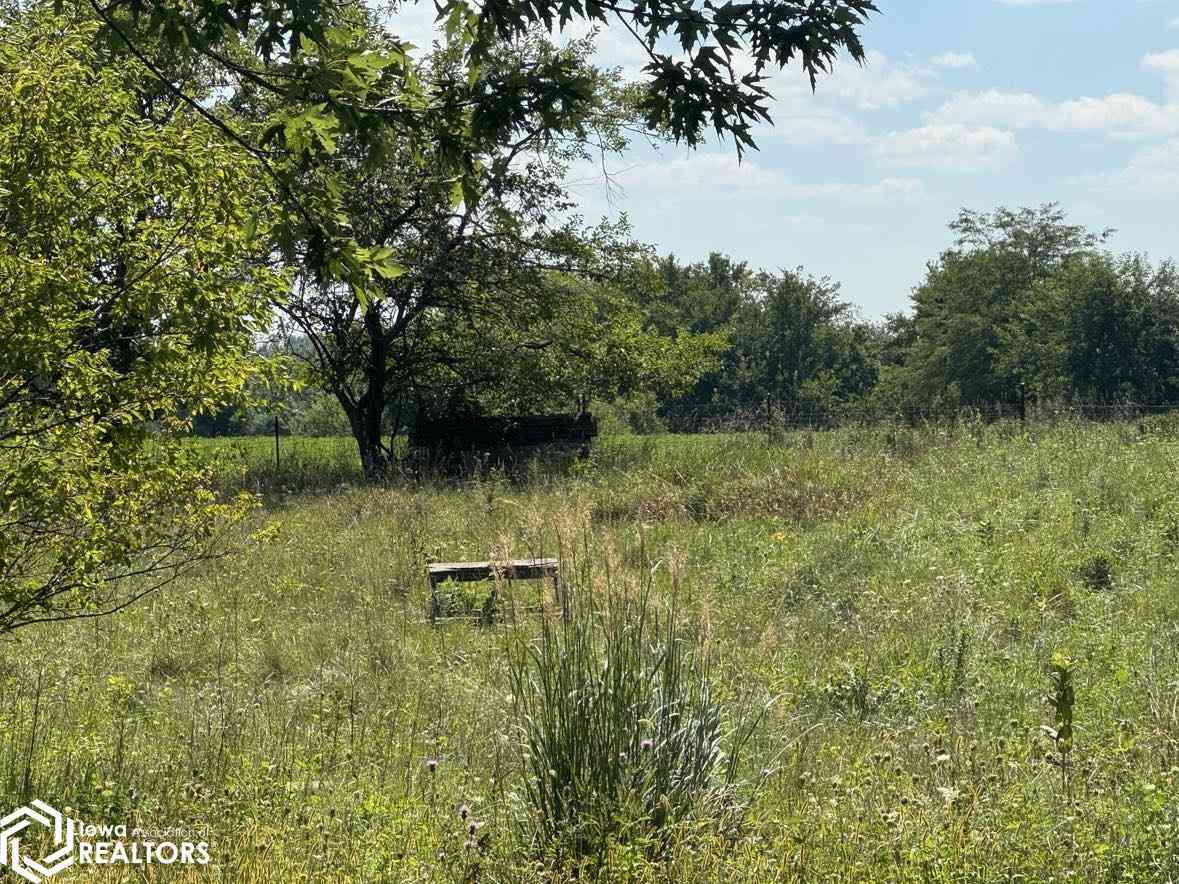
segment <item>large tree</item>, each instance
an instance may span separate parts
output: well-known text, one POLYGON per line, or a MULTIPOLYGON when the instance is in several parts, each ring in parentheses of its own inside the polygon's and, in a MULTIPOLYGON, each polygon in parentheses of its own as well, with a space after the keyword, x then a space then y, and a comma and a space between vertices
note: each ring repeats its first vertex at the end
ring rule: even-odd
POLYGON ((963 210, 950 225, 957 242, 930 264, 925 278, 913 294, 913 341, 900 374, 894 372, 889 384, 908 405, 936 408, 1009 406, 1016 409, 1026 403, 1039 372, 1034 351, 1012 344, 1029 333, 1026 327, 1038 287, 1071 261, 1096 251, 1109 232, 1094 233, 1070 222, 1056 204, 1018 210, 1000 209, 988 213, 963 210))
POLYGON ((184 109, 159 124, 144 122, 138 66, 102 66, 93 48, 95 29, 41 11, 8 17, 0 51, 0 633, 34 622, 100 614, 120 608, 221 550, 219 537, 249 502, 219 500, 183 443, 189 417, 239 394, 254 367, 252 336, 281 283, 253 258, 268 212, 249 181, 257 173, 252 161, 184 109))
MULTIPOLYGON (((645 332, 633 304, 615 295, 616 286, 642 282, 643 250, 627 239, 625 223, 586 227, 574 213, 563 184, 570 162, 589 158, 590 143, 600 150, 621 150, 624 128, 635 119, 633 96, 589 64, 587 41, 560 48, 535 35, 496 55, 487 70, 494 79, 510 79, 520 69, 560 67, 567 71, 565 87, 529 103, 522 134, 511 145, 491 144, 477 159, 477 187, 449 173, 439 155, 445 132, 423 133, 413 144, 395 130, 384 132, 377 161, 370 154, 371 145, 343 136, 335 157, 322 168, 338 182, 343 210, 359 246, 375 255, 396 254, 398 266, 362 290, 320 270, 303 253, 287 253, 299 269, 296 289, 277 304, 285 337, 311 344, 306 360, 316 381, 339 400, 356 439, 366 474, 375 479, 387 471, 395 437, 406 423, 430 412, 469 413, 485 409, 520 412, 575 403, 640 381, 656 382, 662 367, 677 363, 677 378, 691 378, 693 357, 704 352, 687 337, 670 339, 645 332)), ((432 55, 421 80, 447 79, 465 64, 463 52, 450 46, 432 55)))

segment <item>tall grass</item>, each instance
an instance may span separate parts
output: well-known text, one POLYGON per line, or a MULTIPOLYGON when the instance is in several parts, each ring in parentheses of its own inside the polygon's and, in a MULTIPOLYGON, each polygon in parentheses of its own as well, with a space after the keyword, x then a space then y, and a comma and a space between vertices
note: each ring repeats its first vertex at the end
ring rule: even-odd
POLYGON ((211 467, 216 482, 223 487, 267 493, 285 493, 335 490, 342 485, 361 481, 363 476, 356 444, 352 437, 314 437, 280 436, 277 458, 273 436, 194 438, 189 443, 196 459, 211 467))
POLYGON ((538 852, 560 865, 590 859, 600 865, 617 844, 637 845, 652 856, 662 852, 687 824, 706 822, 731 825, 740 812, 736 789, 740 755, 750 732, 749 724, 731 730, 713 693, 708 654, 697 626, 685 623, 674 599, 664 608, 653 599, 649 582, 634 591, 608 585, 604 592, 575 592, 570 619, 542 621, 538 637, 516 641, 509 661, 517 716, 523 728, 520 743, 530 826, 538 852))
MULTIPOLYGON (((237 553, 113 618, 33 630, 0 646, 0 813, 37 797, 93 823, 207 827, 216 869, 85 869, 74 880, 318 882, 609 882, 921 881, 1179 881, 1179 485, 1179 433, 1173 421, 856 428, 790 434, 772 446, 759 436, 602 439, 587 462, 520 478, 489 472, 458 483, 411 483, 272 497, 242 527, 237 553), (589 609, 568 624, 521 616, 514 623, 428 622, 427 561, 558 555, 589 609), (742 743, 733 736, 753 697, 776 699, 742 743), (659 823, 659 798, 678 784, 716 800, 678 801, 659 823), (585 727, 601 751, 585 757, 573 739, 585 727), (533 765, 533 747, 555 760, 539 772, 533 765), (565 794, 589 811, 576 820, 565 794)), ((530 601, 535 588, 513 582, 499 594, 530 601)))

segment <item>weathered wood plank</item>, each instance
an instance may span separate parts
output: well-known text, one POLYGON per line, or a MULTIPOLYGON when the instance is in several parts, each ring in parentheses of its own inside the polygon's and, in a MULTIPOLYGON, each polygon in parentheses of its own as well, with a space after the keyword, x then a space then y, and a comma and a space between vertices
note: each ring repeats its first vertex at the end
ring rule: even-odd
POLYGON ((507 579, 536 579, 547 576, 556 576, 559 566, 559 559, 518 559, 501 562, 482 561, 478 562, 464 562, 432 563, 427 566, 427 572, 431 583, 452 580, 463 582, 494 579, 497 575, 507 579))

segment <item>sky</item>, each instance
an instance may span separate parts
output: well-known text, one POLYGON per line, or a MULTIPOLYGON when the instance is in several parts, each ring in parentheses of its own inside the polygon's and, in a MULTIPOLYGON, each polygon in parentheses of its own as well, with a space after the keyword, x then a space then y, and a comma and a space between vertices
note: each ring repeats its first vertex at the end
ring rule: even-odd
MULTIPOLYGON (((842 283, 841 295, 870 320, 905 308, 929 261, 952 242, 947 226, 962 207, 983 210, 1058 202, 1072 220, 1095 229, 1116 228, 1110 249, 1145 252, 1156 260, 1179 255, 1179 0, 879 0, 880 13, 861 32, 869 57, 863 68, 844 57, 814 93, 794 67, 771 78, 773 125, 755 133, 759 148, 739 162, 731 142, 710 142, 699 147, 634 145, 624 156, 607 158, 612 186, 596 166, 577 170, 569 180, 586 221, 626 212, 636 238, 685 261, 700 260, 715 250, 768 270, 799 267, 842 283)), ((614 30, 599 34, 597 60, 634 77, 643 60, 641 50, 614 30)))

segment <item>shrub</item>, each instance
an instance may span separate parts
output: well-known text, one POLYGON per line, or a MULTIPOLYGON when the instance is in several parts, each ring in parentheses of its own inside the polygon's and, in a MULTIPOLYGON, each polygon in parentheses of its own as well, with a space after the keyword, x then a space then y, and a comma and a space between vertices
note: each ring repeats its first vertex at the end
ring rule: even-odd
POLYGON ((547 855, 560 860, 598 861, 620 844, 637 844, 656 856, 676 831, 689 824, 735 820, 739 816, 736 786, 738 759, 756 720, 750 719, 732 732, 727 753, 725 719, 711 688, 708 658, 697 629, 683 626, 674 605, 661 610, 646 588, 596 601, 576 596, 571 618, 563 623, 545 622, 538 641, 514 643, 511 670, 526 775, 524 788, 534 839, 547 855))

